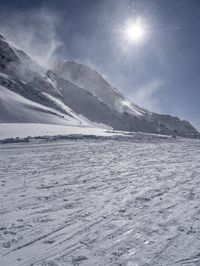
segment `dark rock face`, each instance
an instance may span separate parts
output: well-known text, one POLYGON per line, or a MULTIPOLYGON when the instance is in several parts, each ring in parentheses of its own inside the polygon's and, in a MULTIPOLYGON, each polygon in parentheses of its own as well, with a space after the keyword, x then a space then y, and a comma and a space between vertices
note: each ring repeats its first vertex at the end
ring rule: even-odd
POLYGON ((10 46, 2 36, 0 34, 0 70, 5 70, 10 68, 13 64, 17 64, 19 63, 19 59, 12 48, 10 46))

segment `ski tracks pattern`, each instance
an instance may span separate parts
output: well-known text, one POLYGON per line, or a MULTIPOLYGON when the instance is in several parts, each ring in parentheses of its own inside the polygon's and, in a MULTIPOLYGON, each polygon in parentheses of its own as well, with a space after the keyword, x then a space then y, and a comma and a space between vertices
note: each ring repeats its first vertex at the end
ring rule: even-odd
POLYGON ((150 265, 200 265, 200 257, 199 253, 200 237, 200 142, 187 140, 149 142, 113 141, 78 140, 76 141, 66 141, 49 144, 29 144, 1 145, 0 150, 0 246, 0 266, 62 266, 79 265, 84 266, 103 265, 133 265, 137 266, 150 265))

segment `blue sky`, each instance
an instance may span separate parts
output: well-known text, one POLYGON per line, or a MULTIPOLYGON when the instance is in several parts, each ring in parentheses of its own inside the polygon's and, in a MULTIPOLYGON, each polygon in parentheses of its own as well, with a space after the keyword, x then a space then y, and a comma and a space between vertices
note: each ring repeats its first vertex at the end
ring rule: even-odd
POLYGON ((199 106, 200 100, 200 75, 199 71, 200 67, 200 0, 59 0, 55 1, 51 0, 46 1, 30 0, 6 1, 0 0, 0 31, 16 45, 27 51, 38 61, 43 60, 45 64, 49 62, 49 58, 55 58, 75 60, 90 65, 99 71, 115 86, 136 103, 152 111, 171 114, 188 120, 200 130, 199 106), (144 41, 137 45, 127 45, 120 32, 127 19, 142 17, 147 29, 147 35, 144 41))

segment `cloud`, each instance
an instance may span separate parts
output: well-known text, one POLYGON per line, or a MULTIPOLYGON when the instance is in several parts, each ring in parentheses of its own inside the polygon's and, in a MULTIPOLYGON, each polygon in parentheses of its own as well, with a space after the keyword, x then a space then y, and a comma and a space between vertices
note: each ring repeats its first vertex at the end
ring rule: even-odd
POLYGON ((62 43, 58 37, 57 32, 58 27, 61 22, 60 20, 61 14, 56 13, 49 10, 45 8, 39 9, 34 9, 26 11, 17 11, 6 16, 6 14, 1 15, 0 32, 16 47, 24 51, 32 57, 36 61, 43 66, 48 67, 51 59, 55 57, 58 50, 62 48, 62 43))
POLYGON ((146 109, 156 112, 160 112, 161 105, 160 104, 159 97, 157 96, 158 92, 162 89, 163 82, 159 79, 156 79, 146 84, 139 88, 130 96, 133 101, 134 102, 146 109))

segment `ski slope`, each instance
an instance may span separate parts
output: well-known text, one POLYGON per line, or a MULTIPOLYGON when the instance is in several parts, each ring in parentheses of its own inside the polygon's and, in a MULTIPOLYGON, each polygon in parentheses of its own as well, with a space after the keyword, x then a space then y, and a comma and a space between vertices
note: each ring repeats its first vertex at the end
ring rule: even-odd
POLYGON ((81 140, 39 144, 29 143, 0 145, 0 218, 0 266, 70 266, 75 265, 88 266, 123 265, 132 266, 196 265, 200 264, 199 248, 200 244, 200 144, 198 140, 179 139, 175 140, 169 139, 130 141, 98 140, 81 140))

